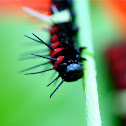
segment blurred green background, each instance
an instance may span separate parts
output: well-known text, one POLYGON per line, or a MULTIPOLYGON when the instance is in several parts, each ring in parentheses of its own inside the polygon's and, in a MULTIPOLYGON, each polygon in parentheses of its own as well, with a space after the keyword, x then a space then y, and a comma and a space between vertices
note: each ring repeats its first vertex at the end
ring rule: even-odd
MULTIPOLYGON (((46 85, 53 79, 58 75, 53 71, 35 75, 25 75, 19 71, 25 68, 36 65, 43 62, 47 61, 40 58, 31 59, 27 60, 20 60, 21 54, 32 51, 45 48, 43 45, 36 43, 28 38, 24 37, 24 34, 31 36, 31 33, 37 33, 45 42, 49 42, 49 36, 48 32, 42 31, 41 28, 37 28, 36 25, 41 25, 41 23, 36 22, 28 20, 24 17, 17 16, 3 16, 2 14, 0 22, 0 126, 63 126, 85 126, 86 124, 85 110, 84 95, 83 87, 81 79, 75 82, 69 83, 64 83, 58 90, 51 99, 49 97, 51 93, 56 87, 60 80, 55 84, 47 88, 46 85)), ((94 45, 95 54, 97 69, 97 74, 98 88, 100 109, 102 122, 102 126, 118 126, 118 120, 113 111, 113 88, 111 84, 110 76, 107 68, 107 64, 105 56, 105 50, 112 42, 121 38, 121 34, 118 32, 118 28, 116 26, 105 11, 101 7, 98 3, 91 5, 92 27, 93 31, 94 45)), ((44 70, 46 67, 40 67, 30 71, 31 72, 37 71, 44 70)), ((50 68, 53 66, 49 65, 46 68, 50 68)))

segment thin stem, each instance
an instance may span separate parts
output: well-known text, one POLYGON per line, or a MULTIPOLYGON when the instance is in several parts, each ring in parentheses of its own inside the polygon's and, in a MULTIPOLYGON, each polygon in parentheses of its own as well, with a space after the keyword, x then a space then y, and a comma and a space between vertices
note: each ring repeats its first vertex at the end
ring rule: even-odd
POLYGON ((84 96, 85 98, 86 114, 87 126, 101 126, 101 120, 99 108, 98 95, 97 89, 96 72, 96 68, 95 61, 93 55, 94 57, 93 45, 93 41, 91 27, 91 23, 90 14, 89 10, 90 10, 89 4, 89 0, 75 0, 74 7, 76 14, 76 22, 79 26, 80 30, 79 31, 78 38, 81 46, 87 47, 88 48, 84 51, 83 52, 82 56, 86 58, 88 60, 84 62, 85 69, 84 73, 85 73, 83 77, 83 82, 85 94, 84 96))

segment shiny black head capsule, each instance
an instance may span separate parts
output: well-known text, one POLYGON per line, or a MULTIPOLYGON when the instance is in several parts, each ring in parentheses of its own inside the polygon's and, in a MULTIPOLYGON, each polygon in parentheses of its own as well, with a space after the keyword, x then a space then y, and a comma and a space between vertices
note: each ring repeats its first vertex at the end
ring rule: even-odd
POLYGON ((71 63, 73 64, 67 65, 63 70, 62 68, 62 72, 59 72, 60 75, 65 81, 70 82, 75 81, 79 79, 83 76, 83 69, 81 65, 76 63, 71 63))

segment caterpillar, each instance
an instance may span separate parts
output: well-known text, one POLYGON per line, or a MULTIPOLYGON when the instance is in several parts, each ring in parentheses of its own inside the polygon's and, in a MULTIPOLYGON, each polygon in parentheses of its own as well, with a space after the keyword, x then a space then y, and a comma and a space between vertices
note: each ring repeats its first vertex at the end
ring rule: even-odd
MULTIPOLYGON (((58 23, 54 23, 54 24, 50 30, 49 30, 51 38, 49 43, 44 42, 41 38, 36 35, 37 34, 31 33, 37 38, 35 39, 26 35, 25 36, 35 41, 43 44, 49 48, 49 57, 44 56, 35 54, 31 54, 34 56, 44 58, 49 60, 50 61, 40 65, 44 65, 49 63, 53 65, 54 66, 50 69, 47 69, 42 71, 31 73, 27 73, 24 75, 36 74, 45 72, 53 70, 57 71, 59 75, 50 83, 46 86, 49 86, 59 78, 60 78, 61 76, 62 80, 60 83, 52 93, 51 92, 50 99, 52 96, 62 84, 64 81, 69 82, 75 81, 81 78, 82 78, 83 74, 84 74, 84 70, 82 66, 82 60, 86 60, 86 59, 80 56, 82 50, 86 48, 87 47, 82 47, 78 48, 75 46, 76 34, 78 30, 78 27, 74 25, 73 24, 73 19, 74 17, 71 12, 72 20, 71 20, 68 22, 58 23)), ((53 0, 54 5, 58 8, 56 9, 62 10, 67 8, 71 11, 71 1, 69 0, 64 0, 66 1, 60 0, 53 0)), ((30 69, 37 67, 37 66, 33 67, 30 69)))

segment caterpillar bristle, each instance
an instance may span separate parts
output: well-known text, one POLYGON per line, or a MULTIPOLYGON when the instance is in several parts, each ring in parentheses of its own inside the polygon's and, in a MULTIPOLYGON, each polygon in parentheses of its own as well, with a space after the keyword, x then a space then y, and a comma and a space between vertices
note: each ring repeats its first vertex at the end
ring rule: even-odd
POLYGON ((36 35, 33 33, 32 34, 37 38, 44 44, 52 50, 54 50, 50 45, 46 43, 36 35))
POLYGON ((20 72, 24 72, 38 67, 44 65, 48 64, 50 62, 44 62, 46 63, 42 63, 31 67, 20 71, 20 72))
POLYGON ((30 37, 26 35, 23 35, 26 37, 37 42, 42 44, 42 42, 33 38, 30 37))
POLYGON ((52 97, 52 96, 58 89, 64 81, 64 78, 61 82, 53 92, 51 93, 50 98, 52 97))
MULTIPOLYGON (((32 57, 34 56, 29 56, 27 57, 23 57, 19 59, 19 61, 31 59, 35 59, 40 57, 38 56, 39 57, 36 56, 32 57)), ((47 55, 42 55, 45 56, 49 56, 49 54, 45 54, 47 55)), ((30 55, 30 54, 29 53, 29 55, 30 55)))
POLYGON ((23 57, 19 58, 19 61, 21 61, 25 60, 39 58, 37 57, 30 56, 28 57, 23 57))
POLYGON ((31 54, 32 55, 39 57, 41 57, 47 59, 53 60, 56 61, 58 59, 54 58, 49 58, 41 55, 31 54))
POLYGON ((50 69, 49 69, 37 72, 31 73, 27 73, 23 75, 25 75, 36 74, 41 73, 52 70, 54 69, 52 68, 50 69))
MULTIPOLYGON (((50 51, 48 49, 34 50, 34 51, 30 51, 26 53, 21 54, 22 57, 24 57, 24 56, 28 56, 34 53, 45 53, 46 52, 46 53, 50 51)), ((43 56, 47 55, 47 54, 44 54, 43 56)), ((48 55, 49 55, 49 54, 48 55)))
POLYGON ((47 85, 47 88, 49 86, 59 78, 61 76, 58 75, 52 82, 47 85))
POLYGON ((55 31, 55 33, 57 36, 59 41, 61 41, 60 36, 59 38, 58 32, 55 31))

